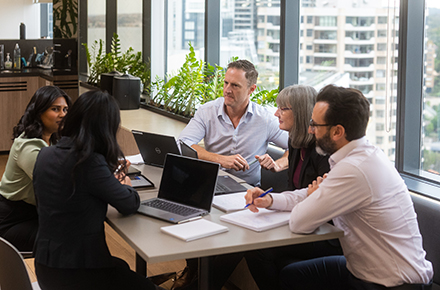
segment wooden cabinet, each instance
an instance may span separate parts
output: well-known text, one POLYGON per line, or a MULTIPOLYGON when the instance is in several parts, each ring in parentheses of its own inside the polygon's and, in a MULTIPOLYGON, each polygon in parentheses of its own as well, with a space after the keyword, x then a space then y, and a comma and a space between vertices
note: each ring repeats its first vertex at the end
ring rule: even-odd
POLYGON ((34 93, 40 86, 40 77, 36 76, 29 77, 8 77, 0 78, 0 151, 9 151, 12 144, 12 136, 13 128, 18 122, 20 118, 23 114, 27 105, 34 93))

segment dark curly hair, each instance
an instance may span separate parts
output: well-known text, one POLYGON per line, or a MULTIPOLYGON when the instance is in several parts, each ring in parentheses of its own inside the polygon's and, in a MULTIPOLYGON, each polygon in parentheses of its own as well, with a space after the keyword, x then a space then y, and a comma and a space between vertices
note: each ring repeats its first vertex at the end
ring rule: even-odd
MULTIPOLYGON (((13 139, 17 138, 24 132, 25 137, 30 138, 38 138, 42 139, 42 135, 44 127, 40 116, 48 109, 49 109, 56 99, 60 97, 64 97, 69 108, 72 105, 71 98, 61 89, 55 86, 45 86, 40 88, 35 92, 27 106, 25 111, 18 123, 13 129, 13 139)), ((59 137, 58 133, 53 133, 49 141, 54 144, 58 141, 59 137)))

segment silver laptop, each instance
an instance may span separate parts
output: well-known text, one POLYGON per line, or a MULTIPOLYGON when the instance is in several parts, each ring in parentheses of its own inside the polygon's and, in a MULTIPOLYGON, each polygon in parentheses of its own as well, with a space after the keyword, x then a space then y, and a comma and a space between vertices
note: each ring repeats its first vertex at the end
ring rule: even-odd
POLYGON ((167 154, 157 198, 142 201, 137 212, 173 223, 179 223, 196 217, 205 215, 209 213, 211 208, 219 168, 219 164, 187 157, 173 154, 167 154))
POLYGON ((166 154, 169 153, 180 155, 180 152, 177 146, 176 140, 173 136, 169 136, 151 133, 136 130, 132 130, 133 135, 135 139, 141 155, 145 163, 145 164, 154 166, 163 167, 166 154))

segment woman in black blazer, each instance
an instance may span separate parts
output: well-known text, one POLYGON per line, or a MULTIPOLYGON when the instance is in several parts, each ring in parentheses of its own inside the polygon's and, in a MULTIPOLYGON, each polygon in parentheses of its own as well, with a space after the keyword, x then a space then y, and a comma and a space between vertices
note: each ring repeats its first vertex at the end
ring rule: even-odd
POLYGON ((34 249, 36 274, 42 290, 99 289, 156 289, 156 286, 147 279, 130 270, 126 262, 111 255, 106 243, 104 225, 108 204, 112 205, 122 214, 135 214, 140 204, 139 194, 131 187, 130 179, 124 175, 125 160, 116 140, 116 135, 120 122, 119 108, 115 100, 107 93, 95 91, 82 94, 71 108, 61 127, 61 140, 54 146, 43 148, 37 158, 34 170, 34 184, 39 222, 39 229, 34 249))
MULTIPOLYGON (((314 106, 317 93, 313 87, 300 85, 295 85, 284 88, 279 94, 277 98, 277 110, 275 114, 279 119, 281 129, 289 132, 288 180, 289 190, 301 189, 306 187, 319 176, 322 176, 330 170, 328 160, 328 156, 319 155, 316 150, 314 135, 308 133, 309 124, 314 106)), ((260 250, 246 253, 245 256, 250 271, 260 290, 269 289, 279 289, 278 280, 279 273, 283 267, 295 261, 302 260, 331 255, 340 255, 342 252, 338 240, 315 242, 311 243, 260 250)), ((271 162, 265 162, 266 167, 273 168, 278 168, 270 165, 275 162, 269 157, 271 162)))

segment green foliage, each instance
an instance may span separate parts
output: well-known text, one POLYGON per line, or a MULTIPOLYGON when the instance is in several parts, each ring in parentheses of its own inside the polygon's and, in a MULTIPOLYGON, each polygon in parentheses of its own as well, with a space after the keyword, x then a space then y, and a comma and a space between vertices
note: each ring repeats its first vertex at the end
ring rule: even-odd
MULTIPOLYGON (((152 83, 152 91, 156 91, 156 95, 152 96, 149 103, 154 106, 161 107, 170 112, 188 117, 194 116, 197 106, 216 99, 223 96, 223 88, 226 69, 217 65, 212 65, 196 58, 193 46, 189 43, 190 52, 186 55, 184 63, 175 76, 168 75, 168 82, 161 78, 156 76, 156 81, 152 83)), ((251 100, 262 105, 274 105, 279 89, 269 90, 258 88, 251 97, 251 100)), ((236 61, 239 57, 234 57, 229 61, 236 61)))
POLYGON ((101 74, 115 71, 122 72, 126 72, 132 75, 140 78, 145 90, 149 91, 150 75, 150 71, 149 64, 142 61, 142 52, 135 52, 131 47, 125 52, 121 54, 120 41, 118 36, 115 32, 112 39, 111 50, 107 55, 103 51, 103 47, 104 43, 103 40, 95 41, 90 50, 86 43, 83 44, 86 50, 87 61, 89 68, 89 74, 88 83, 99 86, 100 84, 100 78, 101 74))
POLYGON ((77 31, 78 21, 78 4, 77 0, 53 0, 53 29, 55 38, 72 38, 76 35, 77 31))

